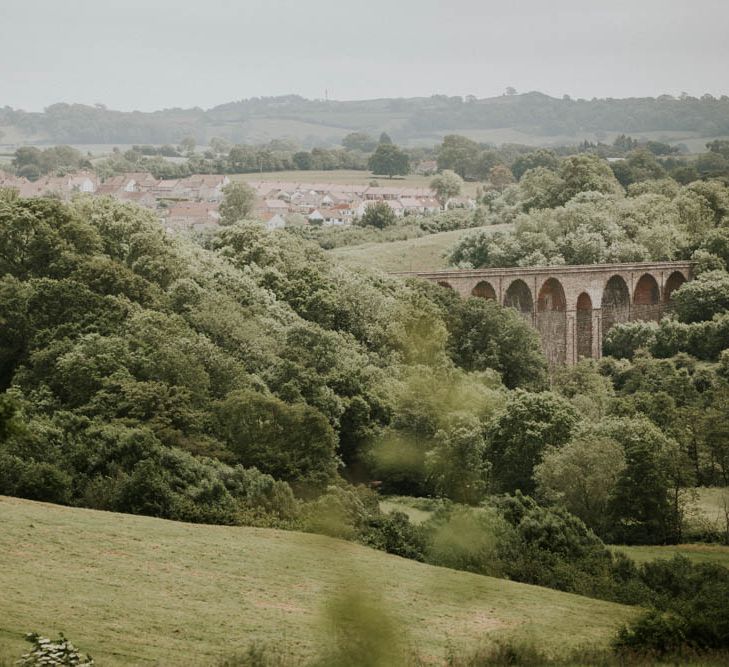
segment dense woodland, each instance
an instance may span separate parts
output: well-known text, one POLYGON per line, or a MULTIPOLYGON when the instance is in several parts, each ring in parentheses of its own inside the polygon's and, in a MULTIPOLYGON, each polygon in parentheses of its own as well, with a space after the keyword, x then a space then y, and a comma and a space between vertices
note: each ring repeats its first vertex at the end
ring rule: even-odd
POLYGON ((698 278, 677 290, 675 314, 658 325, 634 323, 615 326, 607 339, 604 359, 549 373, 536 334, 514 311, 482 299, 462 299, 435 284, 397 279, 372 271, 351 271, 332 262, 318 244, 292 231, 266 232, 258 223, 242 220, 201 241, 166 236, 152 213, 110 199, 79 197, 67 204, 53 199, 24 200, 5 190, 0 199, 0 494, 196 522, 267 526, 315 531, 350 539, 409 558, 651 608, 616 640, 623 647, 660 650, 726 648, 729 644, 729 571, 680 559, 639 567, 604 544, 664 544, 690 540, 728 541, 729 529, 689 524, 687 512, 696 485, 729 486, 729 190, 720 180, 680 184, 671 178, 639 176, 625 189, 609 166, 595 155, 581 154, 528 168, 517 182, 482 192, 479 212, 455 216, 515 223, 515 232, 488 237, 476 234, 453 250, 454 260, 476 266, 693 258, 698 278), (426 497, 438 511, 423 526, 413 525, 404 514, 381 512, 378 499, 382 493, 426 497))

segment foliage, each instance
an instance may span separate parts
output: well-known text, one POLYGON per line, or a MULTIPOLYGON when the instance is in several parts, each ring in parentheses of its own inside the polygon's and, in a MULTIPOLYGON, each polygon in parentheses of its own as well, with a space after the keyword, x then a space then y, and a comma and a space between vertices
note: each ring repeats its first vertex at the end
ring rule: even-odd
POLYGON ((715 315, 729 310, 729 272, 718 270, 701 273, 697 278, 684 284, 673 294, 674 310, 680 321, 689 323, 693 322, 709 320, 715 315))
POLYGON ((500 373, 505 386, 539 389, 544 387, 546 379, 546 364, 536 332, 519 315, 514 309, 502 307, 492 300, 472 298, 452 305, 449 315, 449 349, 454 362, 468 371, 495 370, 500 373))
POLYGON ((551 448, 545 452, 541 463, 536 466, 534 476, 537 486, 537 493, 551 503, 562 505, 570 512, 581 519, 600 536, 606 535, 610 526, 607 514, 608 503, 613 493, 619 477, 625 466, 625 452, 619 443, 607 437, 594 437, 589 431, 576 437, 561 448, 551 448))
POLYGON ((693 564, 685 557, 677 556, 670 560, 659 560, 642 565, 640 577, 650 589, 652 608, 627 627, 622 628, 616 640, 616 646, 620 649, 626 648, 644 652, 654 652, 661 655, 687 648, 699 651, 726 649, 729 645, 729 571, 721 566, 709 564, 693 564))
POLYGON ((360 219, 357 222, 358 225, 365 227, 372 227, 381 230, 396 225, 396 215, 392 208, 384 201, 378 201, 368 205, 360 219))
POLYGON ((487 433, 488 443, 488 457, 492 466, 494 485, 498 491, 509 492, 520 490, 529 494, 535 487, 533 477, 534 467, 541 462, 546 449, 550 446, 559 448, 570 440, 578 420, 577 414, 569 402, 551 392, 529 393, 517 389, 509 398, 504 409, 489 425, 487 433))
POLYGON ((617 358, 632 359, 636 351, 640 349, 652 349, 655 344, 658 326, 656 323, 642 321, 615 323, 607 333, 603 345, 604 354, 617 358))
POLYGON ((433 178, 430 183, 430 188, 435 192, 439 202, 441 203, 441 207, 445 208, 448 200, 459 195, 463 184, 462 178, 454 172, 449 170, 445 170, 433 178))
POLYGON ((482 500, 486 493, 488 486, 490 467, 486 459, 486 445, 479 420, 469 415, 454 415, 453 424, 436 432, 435 437, 436 445, 426 455, 425 472, 430 484, 437 494, 461 503, 476 504, 482 500))
POLYGON ((255 201, 255 191, 245 183, 241 182, 234 182, 225 186, 223 189, 224 198, 220 205, 221 224, 229 225, 241 220, 248 218, 252 212, 255 201))
POLYGON ((408 155, 398 147, 393 144, 381 142, 368 161, 368 168, 375 174, 387 175, 391 178, 396 175, 404 175, 410 172, 410 163, 408 155))
MULTIPOLYGON (((514 222, 513 232, 465 236, 451 251, 449 258, 453 264, 466 268, 627 262, 686 259, 697 251, 708 253, 724 262, 729 256, 729 244, 725 231, 729 197, 727 187, 717 182, 692 182, 680 188, 673 182, 650 175, 644 180, 628 186, 628 198, 605 162, 592 155, 582 154, 563 159, 556 171, 539 166, 525 172, 518 184, 507 187, 499 194, 490 193, 484 196, 485 220, 493 223, 514 222)), ((716 258, 709 265, 721 268, 716 258)))

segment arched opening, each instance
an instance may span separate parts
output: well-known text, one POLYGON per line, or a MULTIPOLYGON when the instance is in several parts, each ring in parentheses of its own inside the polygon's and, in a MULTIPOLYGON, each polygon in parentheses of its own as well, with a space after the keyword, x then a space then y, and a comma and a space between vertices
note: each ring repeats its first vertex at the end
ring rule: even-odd
POLYGON ((504 306, 515 308, 522 316, 526 321, 531 323, 534 308, 532 295, 530 290, 526 283, 521 279, 517 279, 512 282, 506 292, 504 299, 504 306))
POLYGON ((537 327, 541 337, 543 350, 550 365, 564 364, 566 360, 566 301, 564 291, 560 282, 554 278, 550 278, 544 283, 539 292, 537 307, 537 327))
POLYGON ((593 310, 591 297, 585 291, 579 295, 576 305, 576 347, 577 359, 588 358, 592 357, 593 332, 592 321, 593 310))
POLYGON ((657 281, 651 274, 644 274, 639 280, 635 287, 633 305, 632 319, 639 320, 659 320, 661 316, 660 291, 657 281))
POLYGON ((614 275, 608 281, 604 289, 601 301, 602 323, 603 338, 614 324, 630 320, 630 295, 629 290, 625 281, 620 275, 614 275))
POLYGON ((437 284, 442 287, 445 288, 453 290, 454 289, 450 283, 446 281, 437 281, 437 284))
POLYGON ((663 299, 664 305, 667 309, 671 309, 671 301, 673 293, 686 282, 684 275, 679 271, 674 271, 668 278, 665 284, 664 291, 664 297, 663 299))
POLYGON ((485 299, 496 300, 496 293, 492 285, 487 281, 480 281, 473 289, 471 292, 472 296, 485 299))

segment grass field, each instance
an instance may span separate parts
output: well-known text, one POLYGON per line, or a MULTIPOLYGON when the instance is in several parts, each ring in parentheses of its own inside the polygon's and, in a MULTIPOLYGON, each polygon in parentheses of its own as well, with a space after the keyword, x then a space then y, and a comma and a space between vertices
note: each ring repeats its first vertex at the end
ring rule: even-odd
POLYGON ((709 544, 679 544, 681 545, 658 546, 619 546, 611 547, 616 551, 621 551, 638 563, 642 563, 658 559, 669 559, 676 555, 682 555, 697 563, 714 563, 729 568, 729 547, 725 546, 709 544))
POLYGON ((353 268, 364 267, 375 268, 388 272, 437 270, 447 268, 448 264, 445 255, 460 239, 467 235, 485 230, 493 231, 509 229, 512 225, 504 224, 442 232, 404 241, 374 242, 336 248, 328 252, 340 262, 353 268))
MULTIPOLYGON (((638 563, 642 563, 658 559, 669 559, 676 555, 682 555, 697 563, 715 563, 729 568, 729 546, 699 543, 662 546, 610 546, 615 551, 621 551, 638 563)), ((381 509, 386 512, 397 511, 405 513, 414 524, 424 523, 433 513, 434 505, 429 499, 394 496, 382 500, 380 504, 381 509)), ((710 513, 715 506, 724 489, 705 489, 699 489, 699 507, 710 513)))
POLYGON ((726 530, 726 525, 725 502, 728 509, 729 507, 729 488, 715 487, 701 487, 696 489, 696 499, 692 504, 692 512, 691 523, 698 527, 704 525, 713 530, 726 530))
MULTIPOLYGON (((368 171, 353 170, 309 171, 295 171, 264 172, 259 173, 229 175, 231 180, 254 181, 258 180, 271 181, 280 181, 300 183, 320 183, 366 185, 375 180, 382 186, 398 186, 415 188, 428 187, 433 177, 412 174, 391 179, 380 176, 374 176, 368 171)), ((463 194, 470 196, 475 196, 476 190, 480 184, 475 182, 465 182, 463 188, 463 194)))
POLYGON ((487 638, 514 636, 532 639, 548 651, 591 643, 605 644, 618 625, 636 613, 635 609, 532 586, 429 566, 338 540, 313 535, 272 530, 198 525, 56 506, 0 496, 0 664, 18 657, 25 649, 22 635, 31 630, 55 637, 61 630, 83 651, 92 654, 101 665, 208 665, 247 646, 253 640, 287 646, 294 654, 310 654, 323 634, 322 611, 324 603, 351 581, 381 593, 384 606, 397 617, 408 640, 427 660, 441 664, 447 645, 466 648, 487 638))

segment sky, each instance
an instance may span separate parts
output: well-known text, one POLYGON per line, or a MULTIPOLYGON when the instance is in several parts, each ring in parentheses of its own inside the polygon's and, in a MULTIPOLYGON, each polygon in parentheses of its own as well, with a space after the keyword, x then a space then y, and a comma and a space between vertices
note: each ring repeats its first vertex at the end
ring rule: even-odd
POLYGON ((443 95, 500 96, 509 85, 519 92, 536 90, 555 96, 568 94, 575 98, 675 95, 729 94, 729 0, 363 0, 31 0, 0 0, 0 104, 36 112, 55 102, 103 104, 112 109, 148 111, 174 107, 209 107, 243 98, 289 94, 341 100, 443 95))

